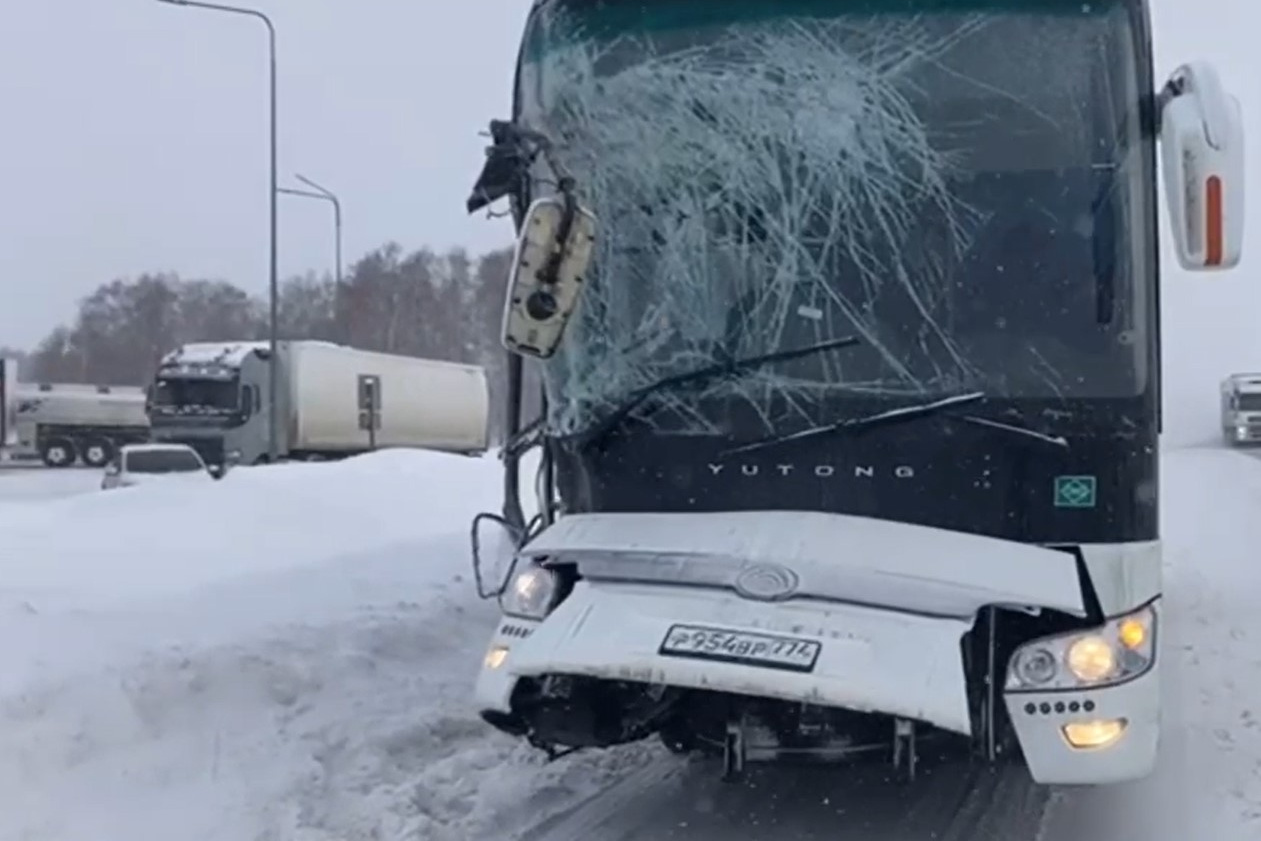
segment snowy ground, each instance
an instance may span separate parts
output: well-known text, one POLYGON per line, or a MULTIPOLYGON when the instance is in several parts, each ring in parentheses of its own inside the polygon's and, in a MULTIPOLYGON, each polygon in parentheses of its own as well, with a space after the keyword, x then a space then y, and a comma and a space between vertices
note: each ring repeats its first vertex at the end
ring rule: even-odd
POLYGON ((98 490, 102 477, 100 469, 74 469, 52 470, 41 466, 15 465, 8 463, 0 463, 0 510, 7 502, 27 502, 56 498, 98 490))
POLYGON ((0 636, 5 667, 0 673, 0 837, 8 841, 127 841, 414 838, 459 841, 503 837, 496 819, 523 817, 516 809, 569 800, 605 780, 600 763, 543 768, 536 757, 490 731, 469 714, 464 701, 494 618, 492 610, 472 597, 465 526, 474 511, 493 505, 498 479, 495 462, 415 453, 385 453, 340 464, 238 470, 219 483, 137 488, 56 496, 51 471, 1 477, 2 483, 27 483, 42 501, 0 501, 0 636))
MULTIPOLYGON (((477 721, 464 703, 494 615, 474 598, 467 576, 467 518, 497 501, 496 463, 428 454, 384 453, 343 463, 238 470, 220 483, 94 492, 42 470, 0 477, 0 655, 0 838, 10 841, 398 841, 502 841, 555 813, 570 812, 537 838, 662 841, 669 838, 801 841, 832 836, 857 807, 817 778, 761 776, 759 793, 719 789, 709 768, 690 768, 650 747, 574 758, 549 765, 477 721), (26 483, 36 500, 15 502, 17 483, 26 483)), ((1261 683, 1261 626, 1252 604, 1261 576, 1245 527, 1261 506, 1261 463, 1242 454, 1192 447, 1166 453, 1162 478, 1168 546, 1167 742, 1157 776, 1121 790, 1057 793, 1041 841, 1173 841, 1261 838, 1261 730, 1250 706, 1261 683)))

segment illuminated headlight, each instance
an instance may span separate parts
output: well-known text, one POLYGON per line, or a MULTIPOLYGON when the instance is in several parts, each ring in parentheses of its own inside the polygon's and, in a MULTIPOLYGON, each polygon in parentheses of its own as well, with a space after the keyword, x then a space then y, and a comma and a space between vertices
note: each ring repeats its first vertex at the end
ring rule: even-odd
POLYGON ((538 620, 544 619, 554 605, 557 593, 557 579, 552 571, 531 562, 521 562, 517 567, 500 599, 501 608, 505 614, 527 619, 538 620))
POLYGON ((1244 425, 1238 425, 1235 429, 1235 433, 1237 438, 1246 438, 1248 433, 1248 428, 1244 425))
POLYGON ((1153 607, 1146 607, 1136 612, 1111 620, 1100 629, 1037 640, 1023 646, 1014 653, 1009 666, 1006 687, 1008 691, 1020 692, 1092 688, 1118 684, 1138 677, 1149 670, 1154 662, 1157 613, 1153 607))

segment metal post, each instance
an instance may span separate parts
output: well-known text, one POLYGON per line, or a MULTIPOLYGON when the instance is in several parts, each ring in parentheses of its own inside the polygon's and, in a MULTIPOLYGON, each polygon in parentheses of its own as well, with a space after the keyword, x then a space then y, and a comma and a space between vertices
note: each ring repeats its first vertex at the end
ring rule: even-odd
POLYGON ((318 183, 300 174, 295 174, 296 179, 310 187, 315 191, 314 195, 328 201, 332 204, 334 215, 335 249, 335 279, 339 289, 343 279, 342 242, 342 214, 340 201, 334 193, 318 183))
POLYGON ((342 214, 340 201, 334 193, 312 180, 298 173, 296 179, 312 188, 310 191, 290 188, 280 188, 279 192, 284 194, 326 201, 332 204, 334 227, 335 277, 336 289, 340 295, 343 279, 342 234, 342 214))
POLYGON ((268 452, 269 462, 274 463, 278 460, 279 448, 278 376, 279 367, 278 348, 278 299, 279 295, 278 240, 278 134, 276 31, 271 19, 264 13, 255 9, 189 0, 157 0, 170 5, 184 6, 248 16, 258 19, 266 26, 268 35, 269 81, 269 290, 269 373, 268 396, 269 409, 268 452))

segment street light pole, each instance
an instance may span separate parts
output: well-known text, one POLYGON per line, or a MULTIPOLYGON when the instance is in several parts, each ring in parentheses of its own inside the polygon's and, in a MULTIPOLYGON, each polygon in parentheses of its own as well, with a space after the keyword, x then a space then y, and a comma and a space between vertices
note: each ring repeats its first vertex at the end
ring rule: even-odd
POLYGON ((279 188, 279 193, 327 201, 332 205, 334 221, 335 281, 339 290, 343 281, 342 242, 342 214, 340 202, 336 195, 321 185, 299 174, 295 176, 297 180, 312 187, 311 191, 287 188, 279 188))
POLYGON ((340 201, 334 193, 318 183, 300 174, 296 174, 295 178, 302 183, 308 185, 312 190, 305 190, 286 188, 279 188, 279 193, 326 201, 333 206, 335 270, 334 303, 335 311, 334 320, 340 338, 344 341, 349 337, 345 334, 342 310, 343 294, 342 214, 340 201))
POLYGON ((269 463, 276 463, 279 454, 278 369, 278 308, 279 290, 278 247, 278 143, 276 33, 272 20, 263 12, 253 9, 192 0, 157 0, 163 3, 247 16, 260 20, 266 27, 268 35, 269 83, 269 335, 269 368, 268 401, 269 405, 268 456, 269 463))
POLYGON ((341 288, 343 277, 342 240, 342 214, 340 201, 334 193, 316 182, 300 174, 295 174, 296 179, 310 187, 322 197, 326 199, 332 204, 334 213, 335 241, 335 278, 338 288, 341 288))

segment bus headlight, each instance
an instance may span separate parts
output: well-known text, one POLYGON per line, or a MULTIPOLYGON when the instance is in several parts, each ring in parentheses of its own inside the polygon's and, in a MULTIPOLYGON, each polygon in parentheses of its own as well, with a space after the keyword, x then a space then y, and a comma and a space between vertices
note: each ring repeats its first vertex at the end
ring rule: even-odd
POLYGON ((1106 680, 1115 673, 1117 666, 1117 657, 1112 644, 1106 638, 1092 635, 1076 639, 1067 649, 1066 661, 1070 671, 1080 681, 1094 684, 1106 680))
POLYGON ((529 620, 542 620, 554 606, 558 591, 557 580, 555 573, 533 562, 522 561, 517 566, 506 588, 500 598, 500 606, 505 614, 529 620))
POLYGON ((1149 670, 1154 662, 1157 613, 1152 605, 1130 614, 1110 620, 1101 628, 1032 641, 1016 650, 1010 661, 1006 683, 1006 691, 1023 692, 1093 688, 1118 684, 1137 678, 1149 670))

